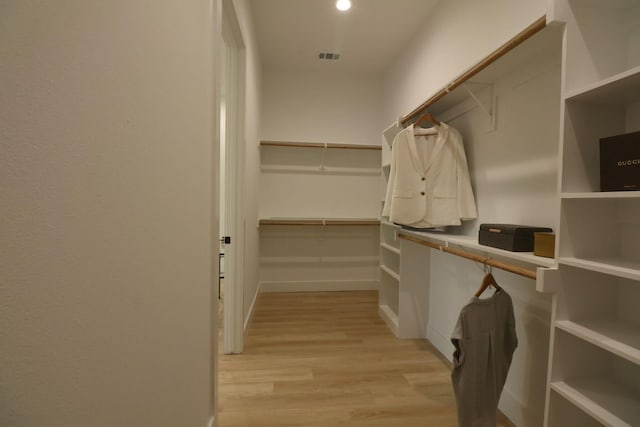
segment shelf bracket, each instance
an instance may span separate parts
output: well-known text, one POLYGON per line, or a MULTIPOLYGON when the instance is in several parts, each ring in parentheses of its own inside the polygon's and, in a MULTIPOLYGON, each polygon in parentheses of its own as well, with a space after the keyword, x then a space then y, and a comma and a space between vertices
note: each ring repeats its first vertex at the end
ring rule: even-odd
POLYGON ((496 120, 497 102, 497 98, 494 94, 494 88, 493 84, 489 84, 483 85, 489 89, 489 93, 490 105, 488 106, 485 105, 468 86, 467 84, 463 83, 461 86, 467 91, 469 95, 481 109, 488 116, 489 120, 489 127, 488 131, 496 131, 496 120))

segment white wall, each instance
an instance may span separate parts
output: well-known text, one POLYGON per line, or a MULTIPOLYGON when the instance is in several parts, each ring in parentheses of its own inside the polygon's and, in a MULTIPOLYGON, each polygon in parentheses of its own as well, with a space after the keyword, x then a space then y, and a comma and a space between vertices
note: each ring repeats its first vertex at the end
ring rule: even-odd
POLYGON ((0 78, 2 82, 0 110, 0 199, 0 343, 0 426, 77 426, 84 425, 205 426, 212 414, 211 397, 213 348, 210 339, 216 326, 211 320, 215 249, 217 206, 212 196, 216 183, 212 91, 212 6, 210 1, 177 2, 162 0, 91 2, 64 0, 53 2, 3 1, 0 5, 0 78))
POLYGON ((422 26, 422 30, 398 56, 385 75, 384 84, 384 119, 379 130, 413 110, 448 83, 495 50, 537 19, 546 13, 548 0, 447 0, 439 3, 422 26))
POLYGON ((260 190, 260 181, 259 134, 261 119, 261 95, 262 73, 257 44, 253 30, 252 17, 248 0, 233 0, 234 7, 245 46, 246 87, 244 88, 245 102, 245 112, 244 135, 246 145, 245 150, 245 160, 244 181, 245 185, 244 204, 244 260, 245 264, 244 283, 244 313, 245 325, 250 317, 254 302, 257 296, 259 284, 258 269, 258 253, 259 239, 257 226, 258 222, 258 197, 260 190))
POLYGON ((267 140, 325 142, 363 144, 380 144, 380 133, 376 125, 382 118, 382 82, 381 77, 357 75, 333 74, 319 74, 265 70, 262 106, 263 120, 261 130, 261 138, 267 140))

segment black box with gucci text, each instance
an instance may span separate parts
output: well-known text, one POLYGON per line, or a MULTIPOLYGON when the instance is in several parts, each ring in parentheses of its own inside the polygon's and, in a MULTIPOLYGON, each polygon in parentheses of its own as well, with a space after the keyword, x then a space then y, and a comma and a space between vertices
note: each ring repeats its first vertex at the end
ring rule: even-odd
POLYGON ((600 139, 600 183, 601 191, 633 191, 640 190, 640 132, 629 133, 600 139))

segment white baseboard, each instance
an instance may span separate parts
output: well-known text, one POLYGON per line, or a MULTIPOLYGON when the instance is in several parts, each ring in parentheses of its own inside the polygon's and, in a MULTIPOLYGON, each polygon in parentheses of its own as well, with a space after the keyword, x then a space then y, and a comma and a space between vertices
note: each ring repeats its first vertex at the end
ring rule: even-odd
POLYGON ((449 337, 445 336, 437 330, 431 327, 427 327, 427 339, 447 360, 452 361, 453 347, 449 337))
POLYGON ((498 408, 511 422, 518 426, 538 426, 543 425, 543 421, 544 407, 540 408, 532 408, 525 403, 516 398, 517 397, 505 387, 502 392, 498 408))
POLYGON ((386 305, 381 305, 378 309, 379 316, 384 320, 388 327, 397 338, 399 334, 398 323, 398 319, 396 314, 386 305))
POLYGON ((259 283, 255 294, 251 305, 244 322, 243 329, 243 330, 245 337, 248 330, 249 323, 250 324, 254 314, 257 301, 259 294, 261 293, 262 283, 259 283))
POLYGON ((379 282, 371 280, 338 280, 336 281, 265 281, 260 283, 261 292, 265 293, 284 292, 313 292, 338 291, 378 290, 379 282))

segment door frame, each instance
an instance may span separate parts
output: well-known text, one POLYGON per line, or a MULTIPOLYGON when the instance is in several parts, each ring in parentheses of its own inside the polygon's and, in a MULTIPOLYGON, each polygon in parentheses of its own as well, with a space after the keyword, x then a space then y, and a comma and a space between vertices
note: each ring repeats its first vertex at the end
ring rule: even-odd
POLYGON ((225 278, 223 334, 223 353, 228 354, 243 352, 244 326, 244 247, 245 211, 244 207, 245 137, 245 88, 246 75, 245 58, 245 47, 232 0, 222 0, 222 44, 227 47, 221 49, 221 54, 227 54, 226 67, 225 125, 225 217, 226 231, 231 237, 231 245, 225 245, 225 278))

